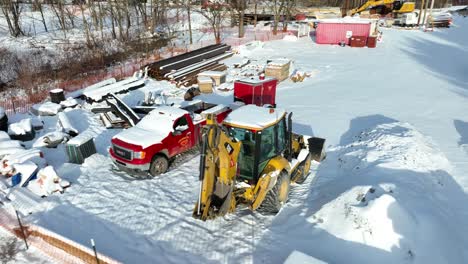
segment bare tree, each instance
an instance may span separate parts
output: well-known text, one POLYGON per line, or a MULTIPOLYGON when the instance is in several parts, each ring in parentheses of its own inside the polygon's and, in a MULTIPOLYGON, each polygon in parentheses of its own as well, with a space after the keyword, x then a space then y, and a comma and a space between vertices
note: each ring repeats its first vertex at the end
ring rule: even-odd
POLYGON ((286 0, 272 0, 272 8, 274 19, 273 31, 273 35, 276 35, 280 18, 280 17, 283 13, 283 10, 285 6, 285 1, 288 1, 286 0))
POLYGON ((7 239, 3 239, 2 243, 3 242, 0 246, 0 260, 2 264, 5 264, 9 262, 14 260, 20 249, 19 245, 18 240, 16 237, 12 237, 7 239))
POLYGON ((208 21, 213 30, 215 40, 217 44, 221 43, 221 33, 222 25, 226 18, 228 14, 230 9, 229 7, 229 3, 221 1, 217 1, 219 2, 212 3, 203 8, 199 11, 208 21))
POLYGON ((21 28, 20 23, 20 16, 22 11, 22 7, 20 5, 19 1, 9 0, 0 0, 0 6, 7 22, 9 30, 11 36, 16 37, 18 37, 25 34, 21 28))
POLYGON ((59 25, 62 30, 64 34, 65 39, 66 37, 67 25, 66 21, 66 17, 64 5, 64 0, 59 0, 55 1, 51 1, 50 3, 51 8, 56 16, 58 20, 59 25))
POLYGON ((88 48, 90 48, 94 47, 95 43, 93 34, 91 33, 90 26, 84 13, 85 8, 83 3, 80 3, 80 7, 82 18, 83 26, 85 30, 86 40, 86 41, 88 48))
POLYGON ((41 0, 34 0, 33 5, 33 9, 39 11, 41 15, 41 20, 45 31, 48 32, 47 24, 44 16, 44 12, 42 2, 41 0))
POLYGON ((193 44, 193 39, 192 28, 191 19, 192 5, 192 1, 190 0, 182 0, 182 4, 185 8, 187 13, 188 26, 189 34, 189 40, 190 44, 193 44))
POLYGON ((292 10, 295 6, 296 5, 296 1, 294 0, 282 0, 286 3, 284 3, 283 14, 283 32, 286 32, 287 30, 288 23, 291 19, 291 15, 292 10))
POLYGON ((239 31, 238 34, 239 38, 243 38, 245 33, 244 28, 244 16, 245 10, 247 7, 247 5, 246 0, 231 0, 231 6, 233 10, 235 10, 238 16, 239 31))

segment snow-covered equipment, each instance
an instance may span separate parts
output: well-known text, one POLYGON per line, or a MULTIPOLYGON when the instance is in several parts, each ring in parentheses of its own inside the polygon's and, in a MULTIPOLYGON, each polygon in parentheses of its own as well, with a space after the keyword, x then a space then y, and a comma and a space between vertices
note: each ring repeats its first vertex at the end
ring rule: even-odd
POLYGON ((65 100, 64 92, 63 89, 56 88, 58 89, 49 90, 49 94, 51 101, 52 102, 58 104, 65 100))
POLYGON ((33 147, 41 147, 54 148, 58 146, 58 145, 62 143, 67 142, 70 136, 69 134, 60 131, 56 131, 54 132, 50 132, 44 135, 39 138, 33 143, 33 147))
POLYGON ((143 102, 140 104, 143 106, 165 105, 168 105, 167 99, 169 95, 162 90, 158 90, 158 91, 149 92, 145 93, 145 96, 143 102))
POLYGON ((13 148, 4 148, 0 149, 0 158, 2 158, 8 155, 10 155, 18 153, 23 151, 25 149, 23 148, 15 147, 13 148))
POLYGON ((1 159, 0 166, 0 173, 4 174, 9 171, 8 167, 10 167, 14 165, 15 164, 23 163, 29 161, 30 161, 42 168, 43 166, 44 168, 47 163, 47 161, 43 158, 43 154, 42 153, 39 149, 34 148, 32 149, 22 150, 12 154, 6 155, 1 159))
POLYGON ((62 106, 59 104, 58 104, 51 102, 47 102, 40 104, 36 104, 31 107, 31 112, 36 115, 43 116, 52 116, 56 115, 60 110, 61 112, 62 106))
POLYGON ((145 85, 145 80, 141 78, 137 77, 131 77, 121 81, 100 87, 93 89, 84 91, 83 96, 89 101, 93 101, 97 102, 101 101, 110 94, 115 94, 125 92, 131 90, 137 89, 145 85))
POLYGON ((28 141, 34 139, 35 135, 35 131, 32 127, 32 123, 30 118, 27 118, 15 123, 9 125, 9 134, 11 139, 14 139, 24 141, 28 141))
POLYGON ((67 142, 65 146, 66 152, 68 156, 70 163, 82 164, 86 158, 96 153, 96 149, 93 137, 89 136, 85 136, 82 134, 79 136, 74 138, 67 142))
POLYGON ((15 164, 13 167, 13 172, 12 170, 13 175, 11 178, 11 186, 13 187, 17 185, 21 187, 23 187, 27 186, 30 181, 34 179, 35 179, 38 168, 38 166, 32 162, 31 161, 27 161, 23 163, 15 164))
POLYGON ((324 147, 325 139, 296 134, 292 132, 292 113, 288 114, 282 109, 269 108, 252 105, 246 105, 234 110, 226 117, 220 126, 216 121, 216 115, 208 115, 207 124, 203 129, 199 173, 200 188, 199 197, 193 212, 193 217, 202 220, 212 219, 234 211, 238 203, 247 204, 251 210, 258 210, 262 212, 276 214, 287 201, 291 182, 303 183, 309 175, 312 161, 320 162, 324 157, 324 147))
POLYGON ((140 117, 126 104, 119 98, 113 94, 108 95, 111 98, 106 99, 107 104, 111 107, 113 113, 120 117, 122 119, 126 121, 129 126, 134 126, 140 121, 140 117))
POLYGON ((72 126, 69 119, 65 113, 64 112, 60 112, 58 115, 57 127, 58 125, 64 133, 66 133, 73 137, 78 135, 78 130, 72 126))
POLYGON ((184 95, 184 99, 185 101, 189 101, 193 100, 194 97, 200 95, 201 93, 199 88, 197 87, 192 87, 188 89, 184 95))
POLYGON ((4 109, 5 108, 0 107, 0 131, 8 131, 8 118, 4 109))
POLYGON ((77 106, 79 104, 77 99, 72 98, 70 97, 65 100, 61 101, 60 104, 62 107, 67 108, 69 107, 70 108, 77 106))
POLYGON ((33 180, 28 184, 28 188, 34 193, 42 197, 47 196, 55 192, 63 192, 65 187, 66 188, 70 186, 69 182, 60 178, 57 174, 52 166, 48 166, 40 170, 37 174, 37 179, 33 180))

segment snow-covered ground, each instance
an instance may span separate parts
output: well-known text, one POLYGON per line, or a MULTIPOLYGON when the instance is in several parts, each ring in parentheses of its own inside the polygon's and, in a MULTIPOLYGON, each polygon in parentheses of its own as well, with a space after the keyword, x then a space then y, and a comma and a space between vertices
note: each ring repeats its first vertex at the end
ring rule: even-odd
MULTIPOLYGON (((50 263, 53 261, 42 252, 37 249, 37 248, 29 246, 29 249, 26 250, 26 248, 22 240, 18 239, 17 242, 17 254, 15 254, 14 259, 10 262, 5 263, 11 263, 26 264, 30 263, 45 264, 50 263)), ((3 246, 11 239, 15 238, 15 236, 1 228, 0 229, 0 246, 3 246)))
MULTIPOLYGON (((464 263, 468 262, 468 142, 468 48, 468 19, 456 17, 453 27, 429 32, 390 29, 384 30, 383 41, 375 49, 317 45, 309 38, 268 42, 254 50, 240 48, 240 54, 228 60, 227 64, 243 61, 243 54, 259 62, 274 58, 286 57, 294 60, 294 68, 312 74, 304 82, 294 83, 289 80, 280 83, 277 96, 278 106, 293 112, 297 130, 327 139, 327 159, 313 168, 315 177, 309 177, 303 185, 293 185, 289 202, 277 216, 267 216, 240 209, 235 214, 206 223, 191 218, 198 191, 198 157, 188 161, 179 167, 157 178, 148 180, 134 180, 123 173, 114 171, 106 149, 117 130, 105 130, 97 117, 80 108, 66 113, 80 132, 94 133, 99 154, 93 155, 81 166, 64 163, 63 147, 45 150, 45 155, 61 176, 73 183, 64 194, 49 196, 42 204, 43 211, 30 215, 26 219, 85 245, 93 238, 99 251, 123 263, 279 263, 318 262, 337 263, 464 263)), ((176 89, 166 82, 153 82, 143 89, 155 90, 162 89, 177 94, 176 89)), ((121 97, 128 103, 133 104, 144 98, 143 90, 137 90, 121 97)), ((229 94, 210 96, 213 101, 229 101, 229 94)), ((46 117, 46 131, 55 125, 55 117, 46 117)))

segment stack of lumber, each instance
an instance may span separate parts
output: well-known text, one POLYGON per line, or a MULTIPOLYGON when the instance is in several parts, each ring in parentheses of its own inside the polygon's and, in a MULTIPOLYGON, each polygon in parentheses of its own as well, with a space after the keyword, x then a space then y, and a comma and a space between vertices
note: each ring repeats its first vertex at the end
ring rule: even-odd
POLYGON ((289 76, 290 60, 286 59, 278 59, 269 62, 265 70, 265 76, 277 78, 280 82, 288 78, 289 76))
POLYGON ((223 44, 215 44, 217 45, 212 45, 199 49, 146 65, 149 69, 148 73, 150 77, 160 80, 167 80, 175 82, 179 86, 183 85, 186 86, 197 83, 197 74, 203 71, 222 71, 226 69, 225 65, 219 63, 220 61, 233 55, 233 54, 230 50, 230 46, 223 44))

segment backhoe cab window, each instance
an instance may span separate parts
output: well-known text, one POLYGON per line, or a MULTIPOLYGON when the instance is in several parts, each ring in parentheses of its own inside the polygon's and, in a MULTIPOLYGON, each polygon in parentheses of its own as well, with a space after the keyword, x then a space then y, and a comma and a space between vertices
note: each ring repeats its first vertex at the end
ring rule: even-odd
POLYGON ((254 166, 255 146, 255 135, 252 131, 244 129, 238 128, 231 128, 229 129, 231 136, 242 142, 242 146, 239 154, 238 163, 240 174, 241 177, 249 179, 253 179, 254 169, 253 171, 254 166))

